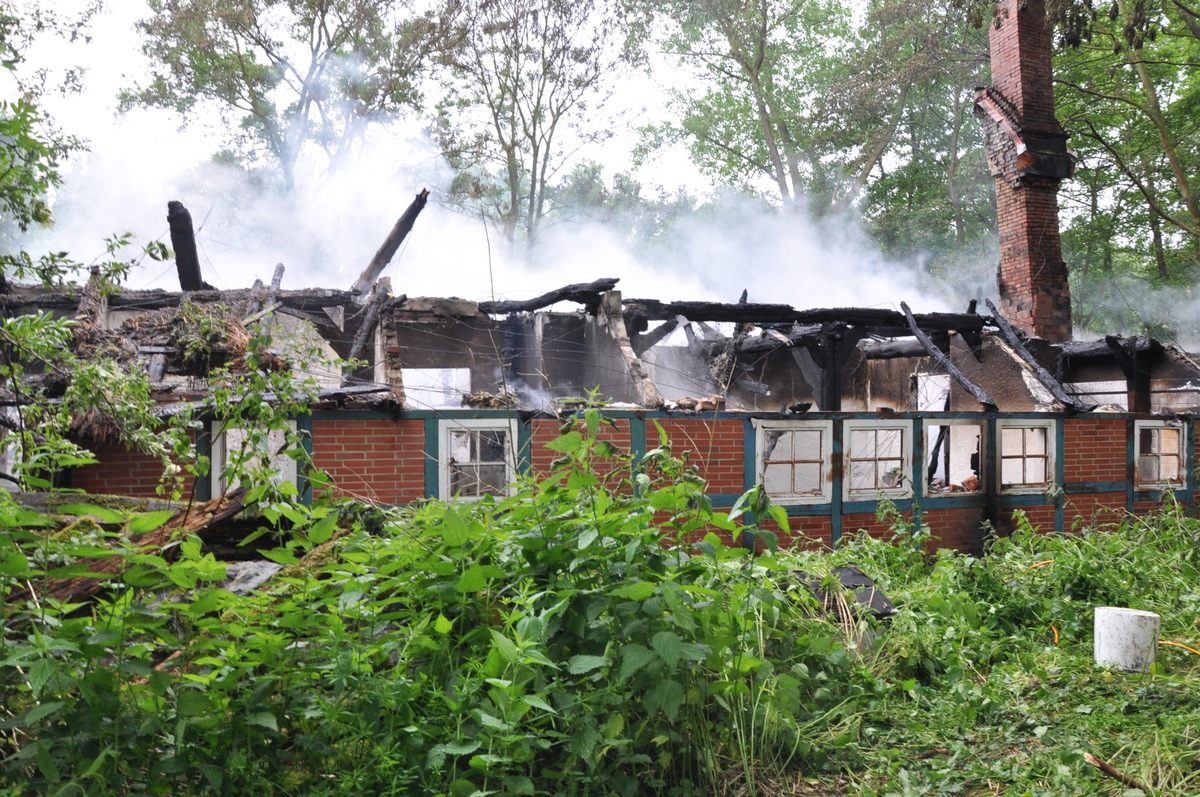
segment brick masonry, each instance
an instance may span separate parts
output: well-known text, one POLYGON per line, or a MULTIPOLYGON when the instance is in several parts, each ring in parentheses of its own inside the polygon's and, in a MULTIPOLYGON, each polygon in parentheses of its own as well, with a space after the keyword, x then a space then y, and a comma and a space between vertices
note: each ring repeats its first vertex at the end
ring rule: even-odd
MULTIPOLYGON (((163 463, 159 458, 126 449, 123 445, 111 443, 91 443, 87 445, 99 461, 99 464, 73 469, 70 478, 70 486, 93 494, 122 495, 140 498, 166 498, 157 492, 163 476, 163 463)), ((182 494, 185 499, 192 495, 195 482, 194 477, 186 475, 182 494)))
POLYGON ((336 495, 389 504, 409 503, 425 498, 425 452, 424 425, 422 421, 385 419, 381 420, 346 419, 342 420, 314 420, 312 433, 314 466, 329 475, 336 495))
MULTIPOLYGON (((1002 314, 1017 327, 1044 339, 1061 342, 1071 338, 1071 309, 1066 267, 1062 256, 1057 204, 1058 179, 1021 173, 996 175, 997 204, 1000 250, 998 283, 1002 314)), ((1055 118, 1051 65, 1051 34, 1045 24, 1044 0, 1001 0, 995 24, 990 26, 992 86, 1015 112, 1017 119, 1010 120, 1026 142, 1046 138, 1058 142, 1054 157, 1065 157, 1065 141, 1058 141, 1063 131, 1055 118)), ((987 137, 989 150, 1012 145, 1007 137, 994 132, 987 137)))

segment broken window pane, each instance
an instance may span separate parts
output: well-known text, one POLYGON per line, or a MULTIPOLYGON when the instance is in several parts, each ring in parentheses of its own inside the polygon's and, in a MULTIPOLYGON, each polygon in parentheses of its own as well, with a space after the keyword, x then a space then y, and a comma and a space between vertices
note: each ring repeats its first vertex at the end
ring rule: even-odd
POLYGON ((873 493, 885 490, 892 490, 904 487, 906 466, 905 457, 906 450, 905 429, 894 428, 852 429, 849 436, 850 444, 848 455, 849 465, 848 469, 849 487, 851 492, 873 493))
POLYGON ((1138 487, 1161 487, 1183 482, 1183 453, 1184 437, 1180 428, 1139 423, 1137 437, 1137 466, 1136 481, 1138 487))
POLYGON ((763 430, 762 474, 763 484, 769 496, 778 499, 822 497, 829 479, 830 441, 830 428, 823 425, 817 428, 773 429, 763 430))
POLYGON ((466 498, 503 494, 509 481, 508 446, 509 432, 505 430, 459 428, 449 430, 447 437, 448 470, 450 494, 466 498))

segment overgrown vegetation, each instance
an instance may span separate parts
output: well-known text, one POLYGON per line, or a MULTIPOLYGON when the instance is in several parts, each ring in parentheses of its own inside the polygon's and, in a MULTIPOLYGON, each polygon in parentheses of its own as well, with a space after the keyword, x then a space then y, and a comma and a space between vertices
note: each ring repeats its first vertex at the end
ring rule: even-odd
POLYGON ((1164 646, 1153 674, 1129 675, 1099 670, 1091 662, 1091 609, 1098 605, 1125 605, 1161 613, 1164 639, 1195 647, 1200 603, 1196 523, 1175 507, 1115 528, 1055 536, 1024 528, 979 560, 943 551, 930 559, 919 533, 908 545, 857 537, 834 553, 778 551, 756 557, 721 541, 754 527, 748 510, 782 520, 752 492, 729 513, 714 511, 689 467, 673 455, 666 440, 639 460, 598 439, 603 418, 589 409, 551 445, 560 456, 552 472, 500 500, 389 510, 316 501, 310 508, 285 500, 265 506, 264 519, 293 525, 285 543, 262 551, 286 569, 249 597, 221 587, 226 568, 191 537, 156 555, 138 551, 131 533, 149 525, 135 519, 121 533, 86 523, 87 534, 52 534, 44 517, 0 504, 0 589, 6 597, 45 578, 77 574, 95 557, 123 556, 125 566, 95 605, 5 601, 0 657, 0 783, 8 794, 869 794, 1182 794, 1200 791, 1198 656, 1164 646), (872 575, 902 610, 887 624, 824 617, 796 570, 821 575, 850 560, 872 575), (1097 756, 1146 787, 1134 790, 1084 763, 1085 752, 1097 756))

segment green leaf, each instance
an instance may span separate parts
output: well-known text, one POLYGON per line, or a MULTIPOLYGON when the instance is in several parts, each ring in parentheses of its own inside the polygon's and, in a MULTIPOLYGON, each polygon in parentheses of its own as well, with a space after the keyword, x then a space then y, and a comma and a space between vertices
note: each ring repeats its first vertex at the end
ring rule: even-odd
POLYGON ((651 597, 655 591, 655 585, 650 582, 639 581, 620 586, 612 591, 612 595, 619 598, 641 601, 651 597))
POLYGON ((81 503, 64 505, 55 509, 56 513, 80 516, 89 516, 97 518, 101 523, 121 524, 125 517, 124 513, 107 508, 92 504, 81 503))
POLYGON ((626 680, 653 660, 653 654, 647 647, 637 643, 631 643, 621 647, 622 663, 619 675, 620 680, 626 680))
POLYGON ((568 661, 568 671, 572 674, 581 674, 589 672, 604 666, 607 662, 606 656, 582 655, 574 655, 568 661))
POLYGON ((533 694, 531 695, 525 695, 521 697, 521 701, 532 707, 540 709, 549 713, 555 714, 557 713, 549 703, 540 695, 533 694))
POLYGON ((443 539, 446 544, 453 547, 459 547, 465 544, 470 538, 470 528, 465 518, 457 512, 453 506, 448 506, 443 520, 442 531, 443 539))
POLYGON ((296 564, 300 561, 291 549, 281 548, 276 549, 260 549, 258 552, 265 558, 271 561, 286 566, 296 564))
POLYGON ((645 702, 648 710, 652 712, 661 711, 671 722, 675 721, 682 703, 685 693, 683 686, 674 680, 661 680, 647 693, 645 702))
POLYGON ((247 724, 255 726, 267 728, 275 731, 279 730, 276 718, 274 714, 268 711, 262 711, 250 715, 246 719, 247 724))
POLYGON ((175 513, 170 510, 161 510, 163 511, 148 512, 140 514, 131 519, 126 527, 127 532, 134 535, 141 535, 158 529, 175 513))
POLYGON ((435 632, 444 635, 449 633, 453 628, 453 622, 440 613, 439 614, 434 623, 434 628, 435 632))
POLYGON ((652 645, 655 651, 662 660, 670 666, 677 665, 682 653, 682 640, 676 633, 669 631, 662 631, 655 634, 652 640, 652 645))
POLYGON ((579 450, 583 443, 583 436, 577 431, 573 430, 546 444, 546 448, 559 453, 568 454, 579 450))
POLYGON ((499 575, 501 571, 494 566, 474 565, 463 572, 456 585, 456 591, 465 594, 484 590, 487 586, 490 579, 499 575))
POLYGON ((513 664, 518 663, 520 654, 516 644, 504 635, 495 630, 491 630, 491 634, 493 641, 493 645, 505 660, 513 664))
POLYGON ((337 514, 329 514, 309 528, 307 535, 310 542, 316 545, 322 544, 328 541, 333 535, 336 529, 337 514))

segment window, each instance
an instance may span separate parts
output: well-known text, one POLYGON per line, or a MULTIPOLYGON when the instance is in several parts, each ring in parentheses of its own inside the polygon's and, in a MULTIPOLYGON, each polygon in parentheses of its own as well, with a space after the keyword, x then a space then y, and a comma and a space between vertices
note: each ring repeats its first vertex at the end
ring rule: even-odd
POLYGON ((982 456, 983 424, 977 421, 950 420, 937 424, 930 420, 925 427, 925 454, 927 458, 925 475, 926 495, 940 495, 950 493, 972 493, 981 491, 983 477, 981 467, 982 456))
POLYGON ((770 498, 780 504, 820 503, 830 501, 832 449, 832 422, 826 421, 800 422, 754 421, 757 431, 758 479, 764 486, 770 498))
POLYGON ((845 492, 847 498, 868 499, 878 496, 901 497, 909 493, 908 477, 911 472, 911 442, 912 426, 910 421, 881 422, 869 421, 846 421, 844 429, 845 492))
POLYGON ((1001 489, 1010 492, 1033 492, 1043 490, 1053 482, 1055 458, 1052 431, 1054 427, 1052 422, 999 421, 1000 445, 1000 471, 1001 489))
POLYGON ((259 441, 257 450, 250 449, 249 435, 245 429, 229 423, 213 422, 212 427, 212 445, 210 453, 210 469, 213 496, 223 495, 238 484, 226 473, 231 465, 246 468, 259 466, 258 458, 268 456, 272 473, 271 481, 277 484, 285 482, 297 485, 297 461, 287 453, 289 432, 295 433, 295 422, 289 422, 289 430, 277 429, 269 432, 265 440, 259 441))
POLYGON ((1183 483, 1185 471, 1185 436, 1183 426, 1174 422, 1135 421, 1135 435, 1137 451, 1136 485, 1139 489, 1166 488, 1177 487, 1183 483))
POLYGON ((486 495, 506 495, 515 479, 515 459, 516 421, 483 419, 439 420, 439 494, 444 501, 456 497, 473 500, 486 495))

